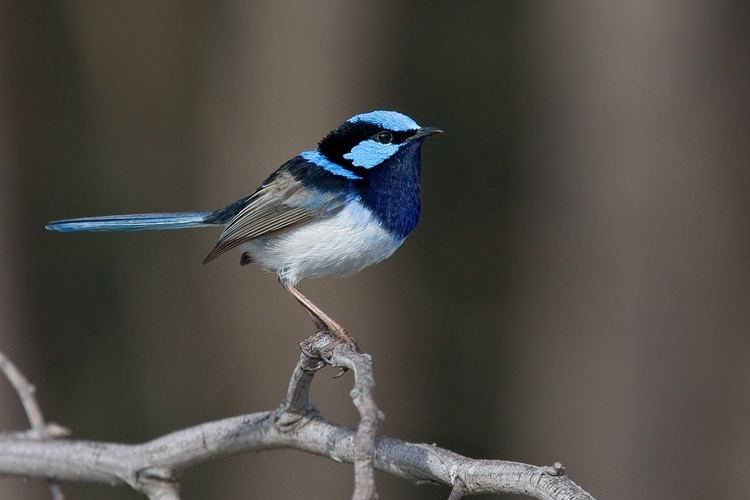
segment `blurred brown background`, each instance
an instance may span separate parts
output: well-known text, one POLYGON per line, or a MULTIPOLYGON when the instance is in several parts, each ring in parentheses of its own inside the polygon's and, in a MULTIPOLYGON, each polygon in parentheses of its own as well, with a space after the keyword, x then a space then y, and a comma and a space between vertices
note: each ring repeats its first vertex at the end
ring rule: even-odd
MULTIPOLYGON (((59 235, 41 229, 48 219, 97 214, 218 208, 251 192, 270 171, 352 114, 379 108, 399 110, 447 132, 425 147, 423 223, 394 258, 353 278, 303 283, 304 290, 353 332, 374 356, 380 406, 388 416, 382 432, 409 440, 434 442, 464 454, 539 463, 563 462, 576 480, 600 499, 743 498, 750 462, 750 143, 748 138, 750 71, 747 13, 741 2, 381 2, 91 1, 61 2, 0 2, 0 347, 36 381, 45 416, 72 428, 78 438, 136 442, 198 422, 275 407, 279 402, 298 352, 296 342, 312 331, 307 316, 268 274, 238 265, 238 253, 201 267, 200 262, 218 236, 215 231, 59 235)), ((346 498, 351 488, 351 467, 297 452, 279 451, 230 458, 187 472, 182 489, 186 499, 346 498)), ((315 381, 314 398, 327 417, 353 424, 356 417, 347 396, 350 379, 315 381)), ((445 499, 448 491, 379 475, 382 498, 445 499)), ((0 499, 47 499, 44 481, 2 478, 0 499)), ((126 488, 66 483, 70 499, 141 498, 126 488)), ((17 429, 27 425, 13 393, 0 382, 0 428, 17 429)))

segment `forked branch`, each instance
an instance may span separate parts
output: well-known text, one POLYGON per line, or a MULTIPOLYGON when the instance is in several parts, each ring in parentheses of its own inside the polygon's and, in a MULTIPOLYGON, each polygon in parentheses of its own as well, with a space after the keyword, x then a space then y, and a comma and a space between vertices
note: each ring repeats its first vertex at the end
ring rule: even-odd
POLYGON ((62 439, 42 442, 26 433, 0 434, 0 474, 14 474, 67 480, 127 484, 153 499, 178 500, 177 478, 189 467, 217 458, 243 452, 282 448, 296 449, 354 464, 355 486, 353 498, 359 500, 376 498, 373 469, 378 469, 409 480, 452 486, 450 500, 481 493, 514 493, 547 500, 593 500, 593 497, 568 478, 561 464, 548 467, 496 460, 474 460, 433 445, 410 443, 383 436, 376 436, 377 426, 382 418, 372 396, 374 386, 370 356, 357 351, 347 344, 336 345, 329 354, 326 349, 334 339, 324 331, 303 342, 303 353, 293 372, 287 393, 280 407, 274 410, 209 422, 175 432, 142 444, 132 445, 62 439), (359 427, 354 430, 328 421, 319 414, 309 400, 309 389, 314 373, 325 364, 347 368, 353 372, 355 380, 351 395, 360 415, 359 427))
MULTIPOLYGON (((42 413, 35 396, 35 388, 9 359, 0 351, 0 370, 5 376, 17 394, 20 400, 25 412, 31 426, 31 437, 40 440, 63 436, 67 434, 67 430, 55 425, 46 425, 42 413)), ((64 494, 61 486, 58 481, 52 479, 48 479, 51 498, 54 500, 65 500, 64 494)))

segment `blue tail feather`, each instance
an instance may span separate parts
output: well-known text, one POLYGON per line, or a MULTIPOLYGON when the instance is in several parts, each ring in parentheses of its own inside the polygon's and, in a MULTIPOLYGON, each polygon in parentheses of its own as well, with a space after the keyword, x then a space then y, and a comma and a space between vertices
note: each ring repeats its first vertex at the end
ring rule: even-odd
POLYGON ((206 211, 200 212, 158 213, 103 216, 91 217, 53 221, 45 226, 47 230, 61 232, 96 231, 127 231, 150 230, 164 230, 190 228, 214 225, 218 222, 212 216, 214 212, 206 211))

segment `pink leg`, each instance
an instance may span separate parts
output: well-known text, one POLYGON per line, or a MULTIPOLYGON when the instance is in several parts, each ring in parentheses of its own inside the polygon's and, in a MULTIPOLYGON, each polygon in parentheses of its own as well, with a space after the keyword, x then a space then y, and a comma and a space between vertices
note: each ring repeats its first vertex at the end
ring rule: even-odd
POLYGON ((306 309, 311 316, 316 326, 320 330, 324 330, 328 331, 337 338, 336 344, 343 342, 350 343, 357 349, 357 344, 355 339, 349 335, 343 327, 329 316, 316 305, 299 290, 294 286, 288 285, 284 285, 287 291, 294 296, 297 301, 306 309))

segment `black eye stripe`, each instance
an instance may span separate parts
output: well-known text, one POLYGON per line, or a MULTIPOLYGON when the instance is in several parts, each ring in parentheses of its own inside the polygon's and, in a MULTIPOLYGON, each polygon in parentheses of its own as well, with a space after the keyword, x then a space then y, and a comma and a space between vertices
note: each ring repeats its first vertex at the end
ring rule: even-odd
POLYGON ((402 143, 417 133, 417 129, 412 131, 402 131, 396 132, 390 131, 393 136, 393 143, 399 144, 402 143))
POLYGON ((346 123, 329 133, 319 144, 318 149, 331 161, 343 166, 351 165, 351 161, 342 157, 348 153, 357 145, 363 141, 368 140, 377 140, 377 135, 382 132, 389 132, 392 137, 391 144, 400 144, 404 142, 413 135, 417 133, 417 130, 403 131, 395 131, 387 130, 380 126, 365 122, 346 123))

